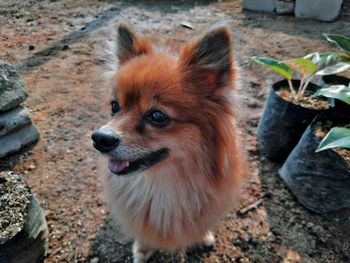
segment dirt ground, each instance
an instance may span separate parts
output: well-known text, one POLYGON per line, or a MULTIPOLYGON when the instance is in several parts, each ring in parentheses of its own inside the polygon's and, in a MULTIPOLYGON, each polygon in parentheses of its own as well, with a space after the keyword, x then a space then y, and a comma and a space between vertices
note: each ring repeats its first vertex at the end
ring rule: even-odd
POLYGON ((330 23, 296 19, 291 16, 278 16, 274 14, 242 12, 242 0, 221 2, 189 1, 129 1, 67 0, 63 1, 1 0, 0 5, 0 59, 16 65, 29 90, 30 96, 25 104, 31 110, 34 123, 40 128, 41 138, 38 144, 15 165, 14 170, 23 175, 38 198, 45 212, 49 228, 49 251, 45 262, 131 262, 131 241, 123 237, 108 215, 108 209, 103 200, 96 172, 96 161, 97 153, 93 150, 90 138, 91 132, 105 122, 110 113, 102 107, 106 97, 101 75, 103 58, 100 54, 110 35, 110 29, 116 21, 125 20, 159 44, 179 45, 217 20, 225 19, 231 27, 235 45, 235 56, 241 71, 241 85, 237 90, 241 119, 240 124, 249 158, 249 180, 241 194, 239 206, 226 216, 216 233, 217 245, 211 250, 198 248, 171 254, 157 252, 149 262, 350 262, 350 209, 324 215, 313 214, 299 205, 278 176, 279 165, 264 158, 257 148, 256 129, 271 83, 280 77, 250 62, 249 57, 255 55, 282 58, 298 57, 314 51, 324 51, 333 49, 322 37, 323 32, 350 35, 350 2, 346 1, 340 20, 330 23), (241 210, 257 202, 257 208, 237 216, 237 209, 241 210), (180 26, 183 22, 192 23, 194 30, 180 26))

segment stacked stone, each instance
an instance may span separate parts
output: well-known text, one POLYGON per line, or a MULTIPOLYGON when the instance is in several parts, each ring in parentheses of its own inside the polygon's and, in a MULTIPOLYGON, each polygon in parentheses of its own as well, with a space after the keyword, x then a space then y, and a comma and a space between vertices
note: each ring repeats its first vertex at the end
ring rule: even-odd
POLYGON ((293 14, 295 5, 295 0, 277 0, 276 2, 275 0, 276 8, 276 12, 279 14, 293 14))
POLYGON ((274 12, 274 11, 279 14, 293 14, 299 18, 314 19, 329 22, 334 20, 338 17, 340 13, 343 0, 243 0, 243 8, 249 10, 255 11, 274 12))
POLYGON ((295 16, 301 18, 308 18, 323 21, 329 22, 335 20, 339 16, 341 9, 343 0, 297 0, 295 8, 295 16))
POLYGON ((39 130, 33 125, 30 114, 26 108, 20 105, 20 104, 24 102, 28 96, 28 93, 21 79, 14 66, 5 63, 0 60, 0 159, 1 159, 13 153, 20 151, 24 147, 35 143, 39 138, 39 130))

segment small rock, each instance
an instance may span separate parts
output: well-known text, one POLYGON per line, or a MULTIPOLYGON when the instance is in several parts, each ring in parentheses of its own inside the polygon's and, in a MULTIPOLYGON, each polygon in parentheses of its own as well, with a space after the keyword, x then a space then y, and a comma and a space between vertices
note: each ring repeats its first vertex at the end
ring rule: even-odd
POLYGON ((285 255, 283 263, 284 262, 300 262, 301 260, 301 256, 296 252, 292 250, 288 250, 287 255, 285 255))
POLYGON ((271 242, 277 244, 282 244, 282 239, 278 237, 277 237, 271 242))
POLYGON ((107 245, 101 244, 98 248, 99 252, 102 254, 106 254, 108 250, 109 249, 105 246, 107 245))
POLYGON ((33 45, 29 45, 28 48, 30 51, 35 49, 35 46, 33 45))
POLYGON ((267 191, 263 193, 263 197, 266 198, 271 198, 273 194, 271 193, 273 192, 267 191))
POLYGON ((272 233, 276 236, 280 236, 281 235, 281 231, 279 227, 273 227, 271 230, 272 233))
POLYGON ((91 263, 98 263, 99 262, 99 258, 95 257, 91 259, 90 262, 91 263))
POLYGON ((32 170, 33 170, 37 167, 33 164, 31 164, 26 167, 26 168, 31 171, 32 170))
POLYGON ((241 239, 242 238, 239 238, 233 242, 233 244, 235 247, 239 247, 242 251, 246 251, 250 248, 249 247, 246 241, 241 239))
POLYGON ((68 44, 64 44, 62 48, 62 50, 68 50, 69 49, 69 45, 68 44))
POLYGON ((249 250, 249 247, 247 243, 242 243, 240 247, 242 251, 246 251, 249 250))
POLYGON ((312 229, 314 226, 315 225, 311 222, 308 222, 306 225, 306 226, 308 229, 312 229))
POLYGON ((307 253, 309 257, 313 257, 315 254, 313 250, 313 249, 310 248, 307 252, 307 253))
POLYGON ((296 217, 295 216, 291 216, 289 220, 289 224, 292 225, 294 225, 296 222, 296 217))
POLYGON ((257 241, 251 236, 249 236, 247 240, 247 243, 252 246, 255 247, 258 245, 258 241, 257 241))
POLYGON ((302 214, 302 211, 298 208, 295 209, 295 214, 300 215, 302 214))
POLYGON ((286 198, 282 197, 282 199, 281 197, 279 201, 284 204, 287 200, 286 198))

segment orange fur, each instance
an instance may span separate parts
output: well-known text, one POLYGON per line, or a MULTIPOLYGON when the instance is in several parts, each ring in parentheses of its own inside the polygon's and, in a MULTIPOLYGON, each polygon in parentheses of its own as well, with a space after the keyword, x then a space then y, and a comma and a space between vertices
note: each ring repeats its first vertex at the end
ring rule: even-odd
MULTIPOLYGON (((155 52, 147 40, 140 40, 130 29, 131 40, 127 55, 119 54, 119 68, 113 78, 112 98, 118 101, 121 109, 105 126, 115 131, 119 136, 121 141, 129 154, 151 152, 163 147, 171 150, 167 158, 142 172, 124 176, 118 176, 107 170, 106 158, 102 158, 101 175, 104 190, 113 213, 126 233, 136 238, 140 243, 149 248, 178 249, 201 241, 206 232, 216 226, 221 218, 233 204, 236 194, 245 174, 235 119, 234 108, 229 96, 235 85, 236 72, 233 66, 232 47, 229 31, 225 28, 218 28, 201 38, 185 45, 181 50, 179 56, 155 52), (167 113, 171 120, 167 126, 159 128, 146 124, 138 128, 140 119, 151 108, 157 108, 167 113), (217 37, 227 38, 227 51, 219 52, 220 59, 206 67, 202 64, 217 58, 209 53, 213 39, 210 34, 217 37), (198 54, 201 45, 209 49, 202 52, 209 57, 202 61, 203 55, 198 54)), ((212 49, 216 52, 214 44, 212 49)))

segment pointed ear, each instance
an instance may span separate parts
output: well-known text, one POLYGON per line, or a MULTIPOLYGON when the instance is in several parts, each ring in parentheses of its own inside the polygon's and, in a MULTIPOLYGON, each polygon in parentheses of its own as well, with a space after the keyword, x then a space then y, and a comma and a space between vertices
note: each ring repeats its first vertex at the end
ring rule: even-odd
POLYGON ((225 27, 219 27, 208 32, 202 37, 199 40, 188 43, 180 50, 180 62, 182 65, 184 72, 186 81, 190 81, 196 88, 199 93, 207 95, 214 93, 224 87, 230 85, 234 78, 234 74, 231 36, 229 30, 225 27))
POLYGON ((122 64, 137 56, 143 55, 144 54, 148 54, 152 52, 152 48, 150 42, 144 38, 140 37, 125 23, 121 23, 118 27, 117 38, 117 48, 116 53, 119 63, 122 64))

